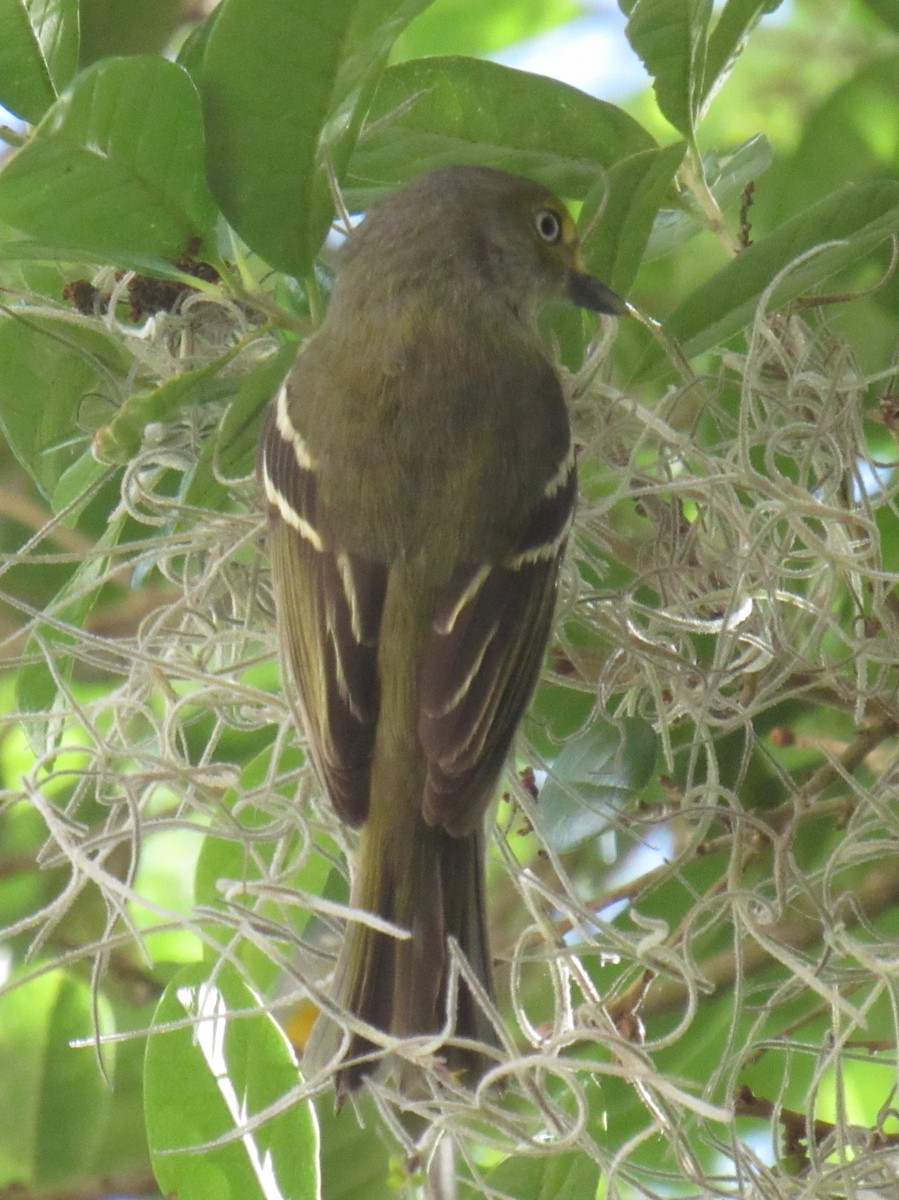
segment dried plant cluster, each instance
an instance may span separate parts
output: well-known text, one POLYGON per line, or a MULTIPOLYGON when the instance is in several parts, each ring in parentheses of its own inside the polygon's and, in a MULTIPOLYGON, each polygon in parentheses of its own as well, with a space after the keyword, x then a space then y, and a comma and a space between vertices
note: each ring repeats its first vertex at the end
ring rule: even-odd
MULTIPOLYGON (((589 699, 604 721, 638 717, 656 732, 660 768, 645 794, 606 805, 603 837, 566 854, 541 834, 541 802, 513 769, 495 838, 490 879, 503 993, 510 998, 505 1057, 475 1098, 440 1069, 437 1039, 403 1050, 430 1065, 431 1090, 411 1106, 430 1122, 423 1150, 448 1130, 476 1178, 482 1169, 472 1143, 533 1155, 578 1149, 604 1166, 609 1196, 670 1194, 670 1187, 748 1196, 816 1196, 888 1185, 897 1133, 888 1119, 897 1064, 899 817, 895 801, 899 735, 899 578, 882 554, 882 533, 896 518, 897 473, 871 453, 862 402, 887 380, 867 378, 820 314, 768 313, 760 308, 743 353, 728 352, 657 400, 623 392, 608 381, 608 331, 570 387, 584 483, 547 678, 589 699), (860 1121, 847 1081, 863 1061, 865 1086, 879 1096, 881 1121, 860 1121)), ((130 515, 141 534, 75 548, 58 518, 33 537, 14 565, 80 561, 72 582, 46 611, 25 613, 14 653, 56 685, 50 710, 17 713, 34 758, 3 803, 29 802, 47 825, 40 866, 60 879, 51 897, 3 938, 28 940, 33 971, 77 961, 91 964, 95 989, 151 991, 160 930, 184 931, 238 967, 282 1019, 322 990, 344 909, 312 888, 353 849, 299 755, 289 700, 274 684, 275 642, 260 515, 252 478, 229 479, 226 509, 184 508, 178 489, 224 416, 214 402, 145 428, 140 449, 123 472, 119 512, 109 514, 111 531, 130 515), (191 834, 200 853, 192 902, 170 904, 146 868, 155 845, 180 846, 189 871, 191 834), (135 587, 115 612, 85 604, 109 580, 135 587), (94 921, 73 929, 85 905, 94 921)), ((134 331, 103 311, 75 319, 117 330, 144 388, 244 342, 230 369, 249 372, 274 346, 242 308, 199 296, 134 331)), ((399 1096, 376 1084, 379 1110, 399 1140, 412 1147, 399 1096)))

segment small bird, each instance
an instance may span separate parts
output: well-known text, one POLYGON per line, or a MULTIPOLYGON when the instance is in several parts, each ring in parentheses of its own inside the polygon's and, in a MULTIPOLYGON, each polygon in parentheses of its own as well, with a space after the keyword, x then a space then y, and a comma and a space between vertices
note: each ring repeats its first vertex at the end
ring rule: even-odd
MULTIPOLYGON (((269 548, 282 653, 312 761, 338 815, 361 832, 351 892, 352 904, 399 927, 402 937, 350 920, 336 966, 333 993, 336 1004, 360 1023, 346 1040, 336 1082, 338 1098, 357 1088, 383 1057, 376 1036, 448 1035, 440 1052, 448 1068, 475 1083, 489 1064, 498 1036, 462 972, 450 990, 452 938, 485 997, 494 993, 484 900, 485 814, 540 670, 553 615, 558 574, 574 512, 577 488, 575 455, 560 381, 536 326, 542 305, 560 299, 606 314, 620 314, 626 307, 612 291, 580 268, 575 224, 557 197, 538 183, 489 167, 455 166, 431 171, 374 205, 341 250, 326 319, 299 356, 271 409, 259 453, 259 479, 269 515, 269 548)), ((306 1053, 316 1066, 339 1055, 342 1027, 322 1013, 306 1053)))

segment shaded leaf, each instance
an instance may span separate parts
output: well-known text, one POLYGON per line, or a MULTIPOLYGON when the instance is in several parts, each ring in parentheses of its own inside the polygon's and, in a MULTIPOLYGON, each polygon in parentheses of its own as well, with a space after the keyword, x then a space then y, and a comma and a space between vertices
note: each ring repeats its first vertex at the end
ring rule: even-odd
POLYGON ((170 39, 184 20, 186 11, 185 0, 154 0, 150 3, 136 3, 132 0, 80 0, 81 49, 80 64, 83 68, 102 58, 164 51, 170 39))
MULTIPOLYGON (((57 970, 11 988, 0 999, 0 1077, 4 1080, 0 1093, 0 1120, 5 1135, 0 1170, 0 1187, 14 1183, 35 1187, 78 1177, 86 1171, 102 1134, 111 1095, 90 1050, 72 1048, 71 1039, 90 1037, 93 1025, 92 999, 87 984, 57 970), (69 1117, 73 1109, 80 1114, 77 1123, 69 1117)), ((115 1056, 108 1054, 107 1066, 112 1069, 115 1056)), ((106 1005, 101 1003, 101 1015, 109 1015, 106 1005)))
MULTIPOLYGON (((498 1193, 521 1200, 561 1200, 565 1198, 591 1200, 595 1196, 600 1176, 599 1166, 583 1152, 575 1151, 560 1154, 533 1156, 510 1156, 488 1173, 487 1184, 498 1193)), ((483 1194, 467 1187, 464 1194, 471 1197, 483 1194)))
POLYGON ((483 163, 539 178, 564 196, 581 198, 595 182, 605 167, 656 145, 650 135, 622 110, 560 82, 482 60, 450 57, 419 60, 393 66, 383 74, 350 164, 346 185, 348 201, 353 209, 364 209, 377 195, 429 169, 456 163, 483 163))
POLYGON ((613 165, 606 179, 588 195, 580 220, 581 227, 589 229, 599 206, 601 211, 596 233, 584 243, 584 260, 588 268, 620 295, 626 297, 642 261, 660 209, 684 156, 685 143, 679 142, 667 147, 642 152, 613 165))
POLYGON ((705 95, 705 61, 708 30, 712 14, 712 0, 621 0, 620 5, 629 16, 626 32, 629 41, 653 78, 653 86, 659 107, 668 121, 690 140, 700 115, 702 102, 705 95))
MULTIPOLYGON (((763 134, 757 134, 731 153, 725 155, 707 154, 703 156, 703 172, 706 182, 720 209, 724 210, 735 202, 748 182, 757 180, 772 165, 774 148, 763 134)), ((706 222, 692 208, 663 209, 654 225, 646 247, 645 261, 650 261, 667 254, 697 234, 707 229, 706 222)))
POLYGON ((899 34, 899 10, 893 0, 864 0, 864 5, 889 27, 899 34))
POLYGON ((687 355, 697 355, 737 333, 749 323, 762 296, 776 276, 807 251, 831 242, 836 242, 785 274, 770 296, 770 308, 778 308, 870 253, 878 244, 899 231, 899 182, 886 181, 866 184, 849 184, 795 217, 741 253, 682 303, 666 322, 666 330, 681 341, 687 355))
POLYGON ((364 1092, 354 1103, 337 1111, 330 1096, 323 1096, 317 1108, 322 1131, 322 1162, 323 1194, 330 1200, 400 1200, 390 1154, 383 1138, 378 1132, 376 1111, 371 1096, 364 1092))
POLYGON ((474 56, 489 54, 557 27, 581 15, 584 7, 576 0, 491 0, 491 4, 484 4, 482 0, 441 0, 440 4, 432 4, 401 35, 396 44, 395 60, 407 60, 439 54, 451 45, 455 53, 474 56))
POLYGON ((26 319, 0 318, 0 360, 5 364, 0 376, 0 428, 13 452, 47 497, 51 496, 63 471, 76 461, 88 438, 85 431, 79 436, 79 414, 83 400, 90 395, 106 396, 112 405, 129 367, 124 349, 103 333, 74 325, 62 319, 30 317, 26 319))
POLYGON ((609 826, 610 808, 633 799, 654 773, 657 751, 656 735, 648 723, 640 718, 626 718, 616 724, 597 718, 585 733, 568 743, 555 760, 550 774, 539 795, 538 807, 542 831, 547 841, 556 851, 568 851, 599 834, 609 826))

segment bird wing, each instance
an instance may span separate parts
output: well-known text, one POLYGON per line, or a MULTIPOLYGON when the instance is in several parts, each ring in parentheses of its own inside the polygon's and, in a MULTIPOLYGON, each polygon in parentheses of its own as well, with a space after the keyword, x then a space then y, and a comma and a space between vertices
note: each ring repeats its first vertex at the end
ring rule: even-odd
POLYGON ((368 813, 370 772, 379 706, 377 645, 387 582, 387 567, 333 547, 318 520, 316 473, 309 452, 287 416, 286 395, 283 388, 260 446, 259 474, 269 513, 269 545, 284 658, 289 664, 297 687, 300 716, 307 735, 311 757, 339 815, 351 825, 362 824, 368 813))
POLYGON ((457 567, 436 608, 421 668, 419 735, 429 763, 423 806, 425 819, 458 835, 470 831, 482 817, 538 677, 553 614, 558 574, 575 506, 577 485, 574 455, 570 452, 527 517, 518 545, 498 564, 467 564, 457 567))

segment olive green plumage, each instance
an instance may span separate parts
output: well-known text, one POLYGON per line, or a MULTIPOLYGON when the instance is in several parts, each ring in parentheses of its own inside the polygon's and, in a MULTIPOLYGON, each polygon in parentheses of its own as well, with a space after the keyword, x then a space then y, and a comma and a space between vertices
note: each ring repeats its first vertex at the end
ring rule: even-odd
MULTIPOLYGON (((378 1059, 377 1029, 401 1036, 450 1032, 442 1052, 449 1068, 478 1077, 497 1039, 491 1024, 464 981, 458 987, 456 1011, 447 1012, 448 938, 454 938, 486 996, 494 992, 484 905, 484 816, 539 671, 552 618, 557 578, 576 497, 575 463, 561 386, 536 329, 538 309, 549 300, 567 298, 598 311, 623 311, 614 294, 578 269, 575 227, 557 198, 537 183, 487 168, 453 167, 431 172, 375 206, 342 250, 327 318, 299 357, 274 405, 260 451, 260 478, 270 516, 269 542, 283 653, 313 761, 338 813, 362 832, 352 902, 410 932, 403 940, 351 921, 335 971, 336 1003, 373 1029, 371 1040, 357 1032, 350 1040, 338 1080, 339 1092, 358 1085, 378 1059), (483 1042, 484 1054, 453 1039, 483 1042)), ((319 1066, 340 1046, 339 1025, 322 1017, 308 1052, 319 1066)))

